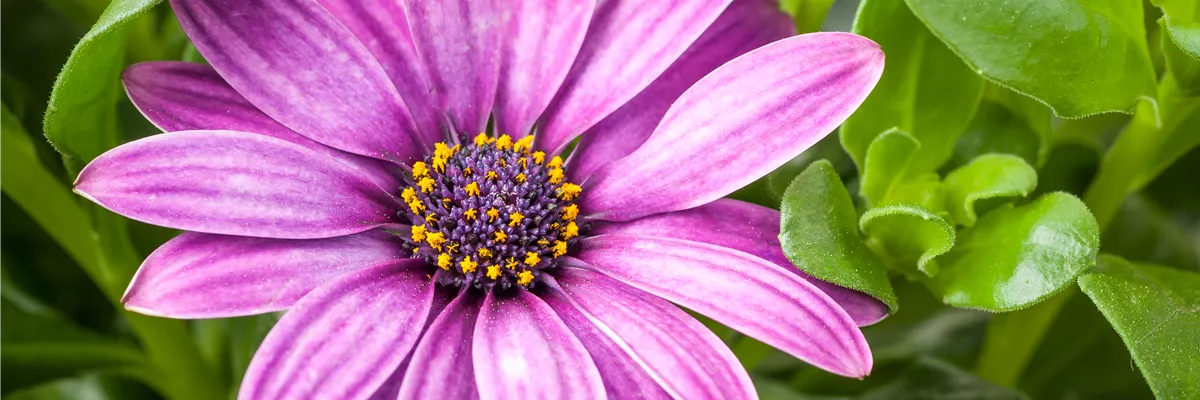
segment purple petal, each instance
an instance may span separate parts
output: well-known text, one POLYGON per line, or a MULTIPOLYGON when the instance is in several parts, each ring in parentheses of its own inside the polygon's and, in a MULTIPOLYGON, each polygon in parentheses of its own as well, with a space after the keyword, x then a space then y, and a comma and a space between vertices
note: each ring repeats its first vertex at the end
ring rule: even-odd
MULTIPOLYGON (((438 343, 440 336, 435 337, 429 336, 430 328, 434 322, 443 312, 451 301, 457 298, 458 289, 435 284, 435 292, 432 303, 425 321, 421 336, 413 349, 386 381, 377 388, 375 392, 368 400, 394 400, 398 398, 406 374, 415 354, 427 338, 432 343, 438 343)), ((469 381, 473 386, 473 376, 469 381)))
POLYGON ((424 338, 413 351, 409 367, 413 373, 405 375, 399 394, 399 399, 425 399, 432 398, 461 399, 478 398, 472 355, 473 334, 482 300, 474 291, 468 289, 453 300, 428 328, 424 338))
POLYGON ((417 137, 427 149, 432 149, 432 144, 443 139, 440 129, 440 111, 434 107, 427 76, 423 62, 417 55, 401 2, 396 0, 319 0, 322 6, 331 13, 351 31, 371 52, 380 63, 406 105, 417 127, 417 137))
POLYGON ((121 75, 129 98, 148 120, 166 132, 190 130, 231 130, 261 134, 294 143, 336 159, 355 168, 382 188, 399 187, 398 181, 385 162, 346 153, 321 144, 295 132, 272 119, 257 108, 226 83, 212 67, 202 64, 169 61, 142 62, 130 67, 121 75))
POLYGON ((396 200, 343 164, 298 145, 261 135, 230 131, 181 131, 152 136, 114 148, 96 158, 81 171, 75 183, 76 192, 112 211, 135 220, 172 228, 215 234, 296 239, 332 237, 362 232, 390 222, 390 216, 397 205, 396 200))
POLYGON ((667 399, 671 398, 637 361, 630 356, 622 346, 623 342, 619 343, 609 336, 573 304, 573 300, 561 292, 560 287, 543 292, 541 297, 559 316, 583 344, 596 365, 604 382, 606 392, 609 398, 620 399, 630 398, 647 399, 667 399))
POLYGON ((582 182, 597 169, 632 152, 648 138, 670 106, 685 90, 705 75, 735 57, 779 39, 794 35, 795 31, 792 19, 780 11, 778 2, 771 0, 734 0, 715 22, 659 77, 629 102, 584 133, 576 150, 568 162, 567 172, 573 182, 582 182))
POLYGON ((393 236, 378 230, 334 238, 301 240, 258 238, 185 232, 156 249, 142 264, 122 299, 126 308, 144 314, 172 318, 218 318, 251 315, 284 310, 316 287, 346 272, 407 256, 393 236))
POLYGON ((883 54, 878 45, 863 37, 847 33, 813 33, 781 40, 750 52, 727 63, 700 80, 677 99, 650 138, 632 154, 599 170, 586 182, 580 207, 594 217, 610 220, 629 220, 656 213, 686 209, 711 202, 755 180, 785 163, 833 130, 861 103, 879 79, 883 66, 883 54))
POLYGON ((498 297, 491 291, 485 300, 474 333, 473 356, 476 379, 480 396, 483 400, 500 399, 597 399, 605 397, 604 386, 596 367, 582 344, 548 305, 536 296, 520 288, 512 297, 498 297))
POLYGON ((540 125, 535 145, 557 154, 573 139, 635 96, 653 81, 684 52, 721 13, 731 0, 674 0, 654 1, 632 0, 609 0, 598 3, 583 45, 561 89, 549 107, 540 125))
POLYGON ((293 399, 364 398, 372 394, 400 364, 417 340, 432 301, 435 285, 427 276, 423 261, 410 259, 396 261, 348 273, 318 288, 302 299, 281 319, 267 336, 251 361, 239 393, 239 399, 293 399))
POLYGON ((720 339, 701 323, 669 303, 600 274, 581 269, 566 267, 556 274, 561 289, 571 301, 556 310, 572 305, 611 340, 619 344, 626 353, 633 358, 674 398, 687 399, 731 399, 756 398, 749 376, 736 358, 720 339))
MULTIPOLYGON (((494 101, 499 71, 499 43, 502 21, 499 0, 406 0, 405 5, 406 15, 417 52, 425 64, 435 105, 449 118, 450 127, 458 135, 471 135, 484 131, 494 101)), ((507 16, 514 19, 520 16, 507 16)))
POLYGON ((503 40, 501 46, 499 84, 496 95, 495 114, 497 131, 520 136, 530 132, 534 122, 545 109, 565 78, 583 42, 595 4, 591 1, 515 0, 505 3, 511 7, 506 9, 503 40))
POLYGON ((383 69, 367 49, 335 18, 313 0, 254 1, 232 0, 170 0, 180 23, 196 47, 230 85, 266 114, 299 133, 319 142, 344 151, 382 159, 403 161, 421 157, 421 149, 411 138, 415 128, 405 105, 383 69))
POLYGON ((838 303, 859 326, 870 325, 886 317, 888 310, 885 304, 865 294, 813 278, 794 266, 783 254, 778 237, 780 230, 780 214, 776 210, 736 200, 722 199, 693 209, 653 215, 628 222, 601 222, 593 225, 592 235, 623 234, 679 239, 705 243, 741 251, 772 262, 808 281, 838 303))
POLYGON ((862 333, 846 313, 824 293, 796 275, 775 264, 749 254, 717 246, 683 240, 613 234, 588 238, 582 241, 578 257, 601 273, 702 314, 814 365, 843 376, 862 377, 869 373, 872 363, 870 351, 862 333))

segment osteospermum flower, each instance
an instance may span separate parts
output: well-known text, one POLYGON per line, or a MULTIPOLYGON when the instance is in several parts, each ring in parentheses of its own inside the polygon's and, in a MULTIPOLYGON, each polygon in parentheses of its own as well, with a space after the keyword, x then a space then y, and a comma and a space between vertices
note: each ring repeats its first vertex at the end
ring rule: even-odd
POLYGON ((123 76, 130 98, 164 133, 118 147, 97 158, 79 174, 77 192, 131 219, 188 231, 160 247, 143 263, 123 300, 131 311, 176 318, 226 317, 288 310, 255 354, 241 388, 240 398, 459 398, 603 397, 754 398, 747 372, 714 334, 671 302, 693 310, 833 373, 861 378, 871 370, 870 352, 857 326, 883 318, 883 306, 859 293, 811 279, 790 266, 778 247, 779 213, 751 204, 719 199, 789 160, 834 129, 865 97, 881 75, 883 56, 877 45, 856 35, 825 32, 788 38, 791 23, 770 0, 701 0, 511 1, 322 1, 171 0, 182 26, 211 66, 159 61, 132 66, 123 76), (583 135, 569 156, 563 149, 583 135))

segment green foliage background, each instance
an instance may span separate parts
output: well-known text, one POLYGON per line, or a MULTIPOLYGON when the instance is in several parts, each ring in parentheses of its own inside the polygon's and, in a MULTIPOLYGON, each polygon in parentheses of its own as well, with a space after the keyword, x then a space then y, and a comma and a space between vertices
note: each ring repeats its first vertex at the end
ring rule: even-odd
MULTIPOLYGON (((874 39, 887 53, 887 66, 879 86, 838 133, 733 197, 782 209, 784 231, 779 236, 789 260, 810 274, 870 294, 887 304, 892 316, 864 329, 876 358, 873 376, 860 381, 833 376, 710 321, 751 373, 762 397, 786 399, 1089 398, 1200 398, 1200 136, 1200 5, 1190 0, 782 0, 781 8, 795 17, 798 31, 849 30, 874 39)), ((198 321, 163 320, 122 311, 118 299, 143 256, 177 233, 120 218, 70 193, 70 181, 87 160, 118 144, 157 133, 126 100, 117 76, 129 64, 150 59, 200 60, 167 6, 159 0, 4 0, 0 5, 0 101, 0 180, 3 191, 0 233, 0 396, 6 399, 231 399, 251 356, 277 315, 198 321)))

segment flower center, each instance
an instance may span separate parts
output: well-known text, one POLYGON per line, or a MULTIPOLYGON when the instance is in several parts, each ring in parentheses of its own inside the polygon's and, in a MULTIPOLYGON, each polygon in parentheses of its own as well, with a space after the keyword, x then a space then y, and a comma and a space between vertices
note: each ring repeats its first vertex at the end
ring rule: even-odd
POLYGON ((509 288, 515 285, 531 286, 541 274, 555 266, 555 262, 578 240, 580 229, 575 220, 580 211, 575 203, 581 192, 580 186, 565 181, 562 158, 556 156, 547 160, 544 151, 531 151, 532 135, 513 142, 507 134, 494 138, 481 134, 466 146, 437 143, 433 155, 413 164, 410 185, 402 189, 402 198, 409 208, 399 214, 413 225, 404 246, 416 257, 439 267, 433 278, 440 283, 453 286, 470 285, 480 289, 509 288))

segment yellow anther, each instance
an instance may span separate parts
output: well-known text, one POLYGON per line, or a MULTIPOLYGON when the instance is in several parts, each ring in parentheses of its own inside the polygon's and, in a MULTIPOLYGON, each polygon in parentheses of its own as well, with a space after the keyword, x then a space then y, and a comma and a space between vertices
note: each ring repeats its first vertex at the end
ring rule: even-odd
POLYGON ((472 209, 465 210, 463 215, 468 219, 466 220, 475 220, 477 217, 478 212, 476 209, 470 208, 472 209))
POLYGON ((525 174, 523 173, 519 173, 519 174, 515 176, 515 180, 519 183, 524 183, 527 179, 525 174))
POLYGON ((406 187, 402 192, 402 198, 405 203, 413 203, 416 199, 415 189, 411 187, 406 187))
POLYGON ((450 242, 446 245, 447 251, 447 252, 454 253, 454 252, 458 252, 458 248, 461 244, 457 242, 450 242))
POLYGON ((431 224, 436 222, 438 221, 438 217, 436 214, 430 213, 425 215, 424 219, 427 224, 431 224))
POLYGON ((452 199, 448 198, 443 198, 441 202, 443 207, 444 208, 449 209, 452 203, 452 199))
POLYGON ((480 247, 477 252, 480 257, 483 258, 488 258, 492 257, 492 253, 491 250, 485 247, 480 247))
POLYGON ((534 277, 530 271, 523 271, 518 274, 518 284, 525 286, 529 285, 533 281, 534 277))
POLYGON ((426 229, 425 225, 413 225, 411 228, 411 238, 416 242, 421 242, 425 240, 426 234, 426 229))
POLYGON ((558 257, 566 254, 567 250, 567 243, 563 241, 555 241, 554 245, 552 248, 552 253, 554 257, 558 257))
POLYGON ((498 164, 503 167, 507 167, 508 165, 507 159, 501 158, 497 160, 497 162, 498 164))
POLYGON ((547 165, 547 167, 552 168, 561 168, 563 164, 563 159, 559 156, 554 156, 547 165))
POLYGON ((527 135, 514 143, 513 150, 519 152, 526 152, 531 149, 531 145, 534 139, 533 135, 527 135))
POLYGON ((487 268, 487 277, 493 280, 497 279, 502 275, 501 270, 499 266, 493 265, 487 268))
POLYGON ((504 266, 508 269, 512 270, 516 268, 519 264, 515 258, 514 257, 510 257, 506 260, 506 265, 504 266))
POLYGON ((495 243, 501 243, 506 242, 507 236, 506 232, 500 231, 496 231, 494 234, 495 237, 494 240, 495 243))
POLYGON ((546 246, 550 244, 549 240, 542 238, 537 241, 537 244, 541 246, 546 246))
POLYGON ((520 168, 522 169, 526 169, 527 167, 527 158, 519 158, 517 161, 520 168))
POLYGON ((574 199, 581 193, 582 189, 579 185, 574 184, 570 183, 566 183, 561 186, 558 191, 559 197, 563 200, 569 201, 574 199))
POLYGON ((560 168, 551 168, 548 172, 549 179, 548 179, 551 184, 558 184, 563 182, 564 174, 563 170, 560 168))
POLYGON ((578 236, 578 226, 573 222, 571 222, 561 229, 561 237, 564 239, 570 239, 578 236))
POLYGON ((417 179, 428 176, 429 171, 426 163, 420 161, 413 163, 412 172, 414 179, 417 179))
POLYGON ((561 227, 561 224, 558 222, 554 222, 549 225, 549 227, 550 229, 555 230, 561 227))
POLYGON ((531 267, 535 266, 540 262, 540 258, 538 254, 534 252, 527 252, 526 257, 524 261, 525 264, 531 266, 531 267))
POLYGON ((408 203, 411 209, 414 214, 419 214, 423 212, 426 208, 425 204, 417 200, 415 200, 408 203))
POLYGON ((477 263, 472 261, 470 256, 466 256, 459 264, 460 267, 464 273, 473 273, 476 269, 477 263))
POLYGON ((422 179, 417 183, 423 193, 428 193, 432 191, 435 185, 435 181, 428 177, 422 179))
POLYGON ((562 219, 568 221, 572 221, 576 219, 578 215, 579 211, 578 206, 574 204, 571 204, 562 208, 562 219))
POLYGON ((451 257, 447 254, 443 253, 438 256, 437 261, 437 266, 444 270, 448 270, 451 265, 452 265, 452 261, 451 257))
POLYGON ((507 134, 503 134, 497 138, 495 142, 496 148, 500 150, 506 150, 512 147, 512 142, 511 138, 507 134))
POLYGON ((426 232, 426 240, 429 245, 434 249, 440 251, 442 250, 442 245, 445 241, 444 233, 439 232, 426 232))
POLYGON ((474 144, 477 146, 483 146, 487 144, 492 142, 492 139, 485 133, 481 133, 474 138, 474 144))
POLYGON ((488 221, 489 223, 494 221, 499 215, 499 211, 495 208, 489 208, 489 210, 485 213, 488 217, 488 221))
POLYGON ((518 212, 514 212, 509 215, 509 226, 515 226, 521 223, 524 218, 524 216, 518 212))
POLYGON ((473 174, 473 170, 469 167, 467 167, 463 169, 463 172, 464 176, 469 176, 473 174))
POLYGON ((488 171, 486 174, 486 179, 491 180, 496 180, 498 176, 496 172, 492 171, 488 171))
POLYGON ((467 195, 472 196, 478 196, 480 193, 479 185, 475 182, 471 182, 464 188, 467 195))
POLYGON ((535 163, 539 165, 543 163, 545 158, 545 153, 541 151, 536 151, 531 154, 535 163))

